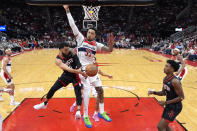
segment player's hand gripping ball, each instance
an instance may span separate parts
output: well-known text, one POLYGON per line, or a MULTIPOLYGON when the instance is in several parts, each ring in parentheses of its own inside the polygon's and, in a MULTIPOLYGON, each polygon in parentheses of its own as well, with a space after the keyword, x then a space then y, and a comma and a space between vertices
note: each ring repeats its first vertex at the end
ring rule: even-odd
POLYGON ((98 72, 98 66, 97 68, 96 64, 89 64, 86 68, 86 74, 91 77, 95 76, 98 72))

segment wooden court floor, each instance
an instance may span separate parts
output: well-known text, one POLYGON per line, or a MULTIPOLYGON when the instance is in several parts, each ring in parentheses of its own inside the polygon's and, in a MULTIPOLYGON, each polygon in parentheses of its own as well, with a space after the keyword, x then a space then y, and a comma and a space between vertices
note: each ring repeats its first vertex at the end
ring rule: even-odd
MULTIPOLYGON (((162 86, 162 81, 164 76, 163 69, 167 58, 144 50, 114 50, 114 52, 110 54, 97 54, 97 61, 102 66, 98 67, 104 72, 113 75, 114 78, 111 80, 105 77, 101 77, 103 83, 104 89, 105 97, 136 97, 128 91, 130 91, 136 94, 140 97, 147 97, 147 91, 150 89, 161 90, 162 86)), ((57 49, 46 49, 42 50, 37 50, 23 53, 23 54, 13 57, 12 58, 12 74, 16 88, 15 95, 16 93, 16 100, 21 102, 25 98, 39 98, 46 94, 54 82, 62 72, 58 67, 56 67, 54 62, 58 51, 57 49)), ((188 69, 188 73, 182 84, 184 91, 185 95, 185 99, 183 102, 183 109, 181 113, 176 119, 184 125, 188 130, 193 131, 197 130, 197 69, 187 64, 188 69)), ((8 94, 3 94, 4 102, 0 102, 0 111, 5 119, 15 107, 9 105, 10 100, 8 94)), ((67 87, 57 91, 54 97, 75 97, 73 89, 71 85, 67 87)), ((0 79, 0 86, 5 86, 4 82, 0 79)), ((165 97, 155 97, 159 100, 164 100, 165 97)))

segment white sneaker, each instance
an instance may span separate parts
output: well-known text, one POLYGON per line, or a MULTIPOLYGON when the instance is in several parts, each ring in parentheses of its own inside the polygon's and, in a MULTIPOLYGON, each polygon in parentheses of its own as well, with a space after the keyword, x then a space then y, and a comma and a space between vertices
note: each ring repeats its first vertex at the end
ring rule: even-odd
POLYGON ((17 106, 21 103, 13 101, 9 103, 11 104, 9 105, 13 106, 17 106))
POLYGON ((5 100, 1 97, 3 96, 0 96, 0 101, 4 101, 5 100))
POLYGON ((81 117, 81 115, 80 111, 77 111, 75 115, 75 119, 80 119, 81 117))
POLYGON ((37 110, 42 109, 46 109, 47 106, 43 103, 45 102, 38 104, 33 106, 33 108, 37 110))

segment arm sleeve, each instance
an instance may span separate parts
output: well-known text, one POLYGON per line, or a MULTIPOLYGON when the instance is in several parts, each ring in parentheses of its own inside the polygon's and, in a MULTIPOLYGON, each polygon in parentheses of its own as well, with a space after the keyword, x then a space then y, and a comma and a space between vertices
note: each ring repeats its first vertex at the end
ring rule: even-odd
POLYGON ((82 43, 84 39, 84 37, 81 33, 81 31, 80 33, 76 25, 75 24, 74 20, 71 14, 72 13, 67 13, 67 17, 68 17, 69 24, 72 30, 74 35, 75 35, 77 43, 77 46, 80 46, 82 43))
POLYGON ((78 69, 82 66, 77 55, 75 53, 74 58, 74 59, 76 66, 77 70, 78 69))
POLYGON ((101 51, 101 48, 105 46, 104 45, 98 42, 96 42, 97 50, 97 51, 101 51))

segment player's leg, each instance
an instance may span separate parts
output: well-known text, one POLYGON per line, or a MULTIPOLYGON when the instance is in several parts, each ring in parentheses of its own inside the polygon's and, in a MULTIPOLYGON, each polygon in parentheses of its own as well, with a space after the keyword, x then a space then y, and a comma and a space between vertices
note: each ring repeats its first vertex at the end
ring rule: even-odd
POLYGON ((90 86, 89 77, 87 78, 85 78, 81 75, 79 75, 80 78, 83 85, 83 110, 84 114, 83 115, 83 119, 87 128, 91 128, 92 126, 92 125, 89 119, 88 112, 88 108, 90 96, 90 90, 91 90, 90 86))
POLYGON ((101 119, 102 118, 108 122, 111 122, 112 121, 110 117, 108 116, 104 110, 104 92, 102 86, 99 86, 95 87, 97 91, 98 97, 97 98, 99 101, 99 111, 98 115, 101 119))
POLYGON ((109 119, 109 117, 104 110, 104 91, 102 87, 102 83, 99 76, 97 74, 94 78, 94 82, 92 82, 92 83, 95 88, 97 92, 97 96, 98 94, 97 98, 99 102, 99 111, 98 115, 101 119, 102 118, 108 122, 111 122, 112 121, 110 117, 109 119))
POLYGON ((79 83, 74 84, 73 82, 74 88, 74 89, 76 97, 77 111, 75 115, 76 120, 77 119, 80 119, 81 117, 81 111, 82 97, 81 91, 82 85, 79 83))
POLYGON ((166 130, 172 131, 172 129, 167 125, 169 125, 169 121, 168 123, 163 117, 158 124, 157 127, 159 131, 168 131, 166 130))
POLYGON ((47 105, 49 100, 52 98, 56 91, 65 86, 65 87, 69 84, 65 82, 64 82, 60 79, 58 79, 52 87, 47 94, 44 104, 45 102, 45 105, 47 105))
POLYGON ((99 121, 98 113, 99 111, 99 99, 97 98, 98 96, 97 92, 94 86, 91 86, 91 91, 92 95, 95 99, 95 111, 92 118, 96 121, 99 121))
MULTIPOLYGON (((76 105, 77 107, 77 102, 75 101, 70 108, 70 111, 71 113, 74 112, 76 105)), ((83 93, 82 92, 83 92, 83 88, 81 88, 81 93, 82 95, 83 93)), ((82 96, 82 100, 83 99, 83 95, 82 96)), ((83 86, 82 85, 82 87, 83 87, 83 86)))
MULTIPOLYGON (((77 106, 77 110, 79 111, 75 112, 77 113, 75 114, 81 117, 81 113, 80 112, 81 108, 81 104, 78 103, 82 103, 82 89, 83 85, 81 83, 81 79, 80 79, 78 74, 77 73, 75 79, 73 79, 73 85, 75 93, 76 99, 76 100, 72 105, 70 108, 70 112, 74 112, 76 106, 77 106)), ((78 118, 77 116, 76 118, 78 118)))
POLYGON ((168 125, 172 120, 173 122, 174 113, 170 113, 172 112, 172 107, 169 105, 165 107, 162 115, 162 118, 158 124, 157 127, 159 131, 165 131, 168 129, 166 128, 171 129, 167 127, 169 126, 168 125))
POLYGON ((19 103, 20 102, 16 102, 14 97, 15 89, 15 85, 13 84, 11 78, 9 82, 8 80, 8 84, 7 88, 12 90, 9 92, 10 98, 11 100, 10 105, 18 105, 19 103))
POLYGON ((169 131, 173 130, 169 127, 169 123, 173 122, 174 120, 181 111, 182 109, 182 103, 176 103, 178 104, 173 104, 167 105, 164 109, 162 116, 162 118, 159 123, 157 127, 159 131, 163 131, 164 130, 169 131))
POLYGON ((11 89, 9 92, 10 98, 11 102, 10 100, 10 105, 15 105, 13 106, 20 104, 20 103, 15 101, 14 95, 15 89, 15 85, 13 84, 13 80, 11 79, 9 79, 8 75, 6 73, 2 71, 1 74, 1 76, 4 81, 7 85, 6 89, 7 87, 7 89, 11 89))
POLYGON ((77 107, 76 101, 75 101, 70 108, 70 112, 74 112, 76 105, 77 107))
MULTIPOLYGON (((0 87, 0 91, 1 93, 5 92, 6 93, 10 93, 12 90, 13 89, 3 88, 0 87)), ((0 101, 3 101, 3 97, 2 99, 0 95, 0 101)))
POLYGON ((49 101, 53 96, 55 92, 64 86, 67 86, 69 82, 66 82, 62 80, 62 75, 54 84, 49 91, 46 96, 46 98, 44 102, 36 105, 35 104, 34 109, 40 110, 38 109, 46 109, 47 105, 49 101))
MULTIPOLYGON (((3 81, 7 84, 7 82, 4 76, 4 71, 3 73, 2 69, 0 75, 3 81)), ((1 90, 0 93, 0 101, 3 101, 3 96, 2 98, 3 90, 1 90)))

